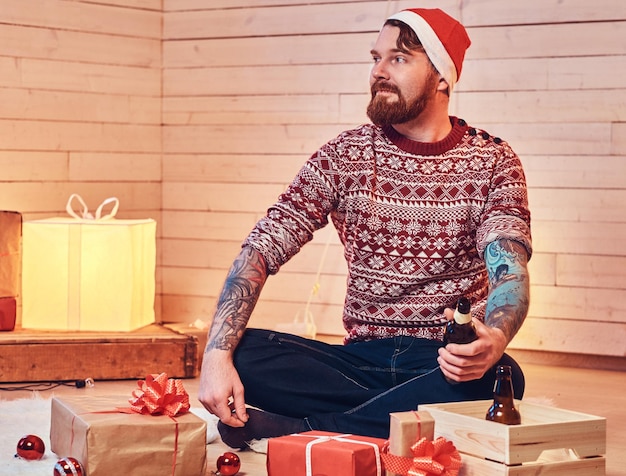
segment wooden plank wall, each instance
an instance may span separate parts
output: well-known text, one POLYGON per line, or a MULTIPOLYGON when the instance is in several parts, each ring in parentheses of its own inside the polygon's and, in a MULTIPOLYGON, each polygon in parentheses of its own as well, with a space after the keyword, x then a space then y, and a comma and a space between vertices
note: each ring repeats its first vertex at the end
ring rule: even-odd
MULTIPOLYGON (((110 0, 90 1, 68 0, 1 0, 0 5, 0 208, 21 211, 25 220, 51 216, 65 216, 65 205, 71 193, 79 193, 93 210, 107 197, 117 196, 120 200, 119 218, 153 217, 160 222, 161 198, 161 54, 162 11, 161 0, 110 0)), ((161 307, 157 300, 157 315, 161 307)))
MULTIPOLYGON (((121 217, 153 216, 159 223, 159 295, 163 319, 170 322, 209 321, 227 270, 247 232, 288 183, 308 155, 338 132, 365 121, 370 48, 383 21, 393 11, 417 5, 414 1, 293 0, 1 0, 0 13, 0 208, 21 210, 27 219, 61 214, 71 192, 81 193, 93 207, 111 194, 122 199, 121 217)), ((533 214, 532 304, 529 319, 512 346, 524 349, 624 357, 626 353, 626 306, 622 297, 626 287, 625 216, 626 190, 626 4, 621 0, 529 0, 525 2, 494 0, 423 0, 418 5, 442 8, 465 23, 473 40, 451 111, 511 142, 526 166, 533 214)), ((326 244, 330 243, 311 308, 322 333, 341 334, 340 316, 346 269, 332 228, 328 228, 269 281, 251 324, 265 327, 292 320, 308 301, 326 244)))
MULTIPOLYGON (((626 79, 626 3, 621 0, 586 1, 530 0, 523 2, 496 0, 383 1, 213 0, 164 0, 163 87, 164 156, 163 161, 163 303, 165 315, 176 320, 211 319, 213 308, 227 270, 244 236, 284 187, 310 153, 341 130, 365 121, 370 47, 385 17, 398 9, 416 6, 439 6, 467 25, 472 42, 451 111, 509 141, 524 161, 530 190, 535 251, 532 261, 532 305, 526 325, 512 344, 513 348, 614 356, 626 356, 626 248, 626 79)), ((345 266, 332 229, 324 230, 267 285, 251 324, 265 326, 291 321, 309 297, 327 239, 331 243, 312 308, 321 332, 341 334, 339 319, 344 287, 345 266)))

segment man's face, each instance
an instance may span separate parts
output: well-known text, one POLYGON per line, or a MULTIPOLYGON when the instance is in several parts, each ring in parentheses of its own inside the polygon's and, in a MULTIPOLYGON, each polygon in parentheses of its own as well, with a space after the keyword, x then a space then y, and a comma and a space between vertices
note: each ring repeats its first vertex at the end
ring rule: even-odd
POLYGON ((424 50, 414 50, 398 49, 396 42, 400 29, 386 24, 382 29, 371 53, 374 61, 370 77, 370 84, 372 97, 367 109, 368 116, 374 124, 381 125, 403 124, 417 118, 428 107, 431 100, 435 95, 439 81, 439 76, 433 68, 424 50))

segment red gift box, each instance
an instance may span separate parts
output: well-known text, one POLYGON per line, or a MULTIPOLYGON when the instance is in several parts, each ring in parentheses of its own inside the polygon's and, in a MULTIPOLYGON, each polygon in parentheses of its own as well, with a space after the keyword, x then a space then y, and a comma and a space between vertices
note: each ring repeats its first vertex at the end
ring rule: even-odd
POLYGON ((318 431, 307 432, 270 439, 268 443, 267 458, 267 464, 268 476, 282 476, 286 475, 295 476, 382 476, 384 469, 381 462, 380 453, 386 442, 386 439, 318 431))
POLYGON ((15 326, 16 318, 16 299, 13 297, 2 297, 0 300, 0 331, 10 331, 14 330, 15 326))

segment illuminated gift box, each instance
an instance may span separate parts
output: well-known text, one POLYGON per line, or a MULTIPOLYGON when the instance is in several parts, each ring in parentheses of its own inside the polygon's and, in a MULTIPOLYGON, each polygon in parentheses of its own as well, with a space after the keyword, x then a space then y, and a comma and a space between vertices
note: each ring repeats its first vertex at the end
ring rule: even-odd
POLYGON ((311 431, 270 439, 268 443, 267 464, 268 476, 305 476, 309 475, 322 476, 380 476, 384 474, 380 457, 380 453, 386 442, 384 439, 319 431, 311 431))
POLYGON ((156 222, 151 219, 131 220, 108 217, 104 219, 85 219, 68 217, 26 221, 23 225, 22 294, 22 327, 40 329, 96 331, 130 331, 151 324, 155 321, 154 309, 156 256, 156 222))
POLYGON ((107 476, 119 474, 161 476, 184 476, 205 474, 206 456, 206 422, 192 413, 171 417, 164 415, 153 416, 136 413, 128 414, 115 411, 120 407, 128 407, 128 397, 124 396, 73 396, 53 397, 51 404, 51 428, 50 432, 51 450, 60 457, 72 456, 84 465, 87 476, 107 476))

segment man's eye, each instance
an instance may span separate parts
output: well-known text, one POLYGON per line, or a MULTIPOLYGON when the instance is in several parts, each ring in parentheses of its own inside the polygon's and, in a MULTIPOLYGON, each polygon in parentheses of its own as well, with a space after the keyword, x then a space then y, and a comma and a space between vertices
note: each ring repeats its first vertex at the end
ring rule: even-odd
POLYGON ((406 62, 406 58, 402 57, 396 57, 395 60, 397 63, 404 63, 406 62))

